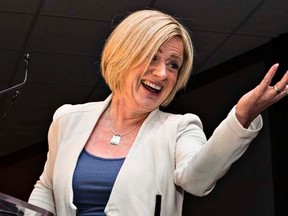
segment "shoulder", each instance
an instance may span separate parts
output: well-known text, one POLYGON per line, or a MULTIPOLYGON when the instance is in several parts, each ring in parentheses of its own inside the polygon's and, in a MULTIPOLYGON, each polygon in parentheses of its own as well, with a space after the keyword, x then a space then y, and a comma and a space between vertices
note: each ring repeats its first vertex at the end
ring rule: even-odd
POLYGON ((53 121, 66 117, 79 114, 88 113, 100 108, 103 106, 104 106, 104 101, 99 101, 101 102, 92 102, 81 104, 74 104, 76 105, 69 104, 65 104, 59 107, 55 112, 53 116, 53 121))
POLYGON ((62 118, 72 116, 77 116, 78 114, 82 114, 81 115, 86 113, 88 114, 98 112, 102 110, 110 103, 112 97, 111 93, 104 101, 93 102, 89 102, 81 104, 74 104, 76 105, 69 104, 65 104, 59 107, 54 113, 53 117, 53 121, 55 121, 62 118))
POLYGON ((200 119, 197 115, 191 113, 181 114, 175 114, 164 112, 159 110, 156 114, 155 117, 157 118, 154 120, 167 124, 173 124, 178 127, 178 128, 191 126, 191 125, 199 127, 202 129, 203 128, 202 123, 200 119))

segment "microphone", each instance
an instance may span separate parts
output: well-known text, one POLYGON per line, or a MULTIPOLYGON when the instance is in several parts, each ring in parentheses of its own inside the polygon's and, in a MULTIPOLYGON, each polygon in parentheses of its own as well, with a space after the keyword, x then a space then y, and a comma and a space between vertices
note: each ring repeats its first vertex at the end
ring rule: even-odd
POLYGON ((28 53, 24 55, 24 61, 25 73, 23 82, 22 82, 18 84, 8 88, 1 91, 0 90, 0 95, 5 94, 12 91, 16 90, 14 95, 5 113, 0 117, 0 121, 4 119, 12 106, 20 94, 20 92, 16 89, 19 89, 23 87, 26 83, 28 74, 28 70, 29 66, 30 55, 28 53))
POLYGON ((20 88, 24 86, 27 80, 28 72, 29 64, 30 56, 29 54, 25 54, 24 57, 25 66, 24 64, 25 69, 25 73, 23 82, 21 83, 8 88, 1 91, 0 90, 0 95, 7 93, 20 88))

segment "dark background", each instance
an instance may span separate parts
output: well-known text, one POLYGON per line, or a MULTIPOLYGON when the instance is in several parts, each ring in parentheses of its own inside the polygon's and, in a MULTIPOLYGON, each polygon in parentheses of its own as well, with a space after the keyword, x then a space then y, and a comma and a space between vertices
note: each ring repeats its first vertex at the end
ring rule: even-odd
MULTIPOLYGON (((288 1, 269 0, 233 1, 162 1, 131 1, 61 0, 0 0, 0 91, 22 81, 24 76, 24 68, 23 55, 28 52, 31 57, 27 83, 20 91, 20 95, 8 111, 9 105, 15 91, 0 96, 0 110, 2 116, 8 110, 6 117, 0 121, 0 191, 26 201, 43 168, 47 151, 47 131, 55 109, 66 102, 72 104, 103 100, 110 92, 99 74, 99 61, 103 44, 114 26, 131 11, 147 8, 161 9, 177 17, 190 29, 196 52, 193 73, 186 89, 178 93, 176 99, 164 110, 175 113, 191 112, 197 114, 203 122, 205 132, 208 138, 215 128, 226 116, 239 97, 258 84, 269 67, 277 61, 281 64, 274 83, 287 71, 287 43, 288 15, 286 11, 288 1)), ((286 98, 263 113, 264 126, 258 137, 254 140, 244 156, 232 166, 229 172, 220 180, 210 195, 201 198, 186 194, 184 204, 183 215, 193 215, 274 216, 287 215, 287 136, 287 98, 286 98)))

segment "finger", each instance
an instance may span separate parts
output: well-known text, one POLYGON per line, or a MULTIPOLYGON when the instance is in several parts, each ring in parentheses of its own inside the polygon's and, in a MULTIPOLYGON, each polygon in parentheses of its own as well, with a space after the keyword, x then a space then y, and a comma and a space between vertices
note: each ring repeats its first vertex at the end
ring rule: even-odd
POLYGON ((288 96, 288 86, 287 84, 283 90, 282 89, 282 93, 284 96, 288 96))
POLYGON ((286 71, 286 72, 279 82, 278 81, 276 85, 278 89, 282 91, 286 91, 286 89, 288 82, 288 71, 286 71))
POLYGON ((274 97, 276 100, 277 101, 282 98, 288 95, 288 85, 284 86, 285 87, 280 90, 281 89, 277 89, 279 88, 275 85, 272 87, 270 88, 273 89, 273 93, 274 97))
POLYGON ((272 66, 271 67, 266 74, 260 84, 261 86, 262 84, 264 88, 265 85, 265 88, 269 86, 279 66, 278 62, 277 64, 275 64, 272 66))

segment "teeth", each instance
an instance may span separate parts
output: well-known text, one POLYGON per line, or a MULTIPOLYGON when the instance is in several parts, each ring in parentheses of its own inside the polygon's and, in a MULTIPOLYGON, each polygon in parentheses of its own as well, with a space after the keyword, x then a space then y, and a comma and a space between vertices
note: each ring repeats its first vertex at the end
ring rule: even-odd
POLYGON ((145 80, 146 81, 143 81, 144 84, 150 87, 159 91, 161 90, 161 87, 155 84, 145 80))

